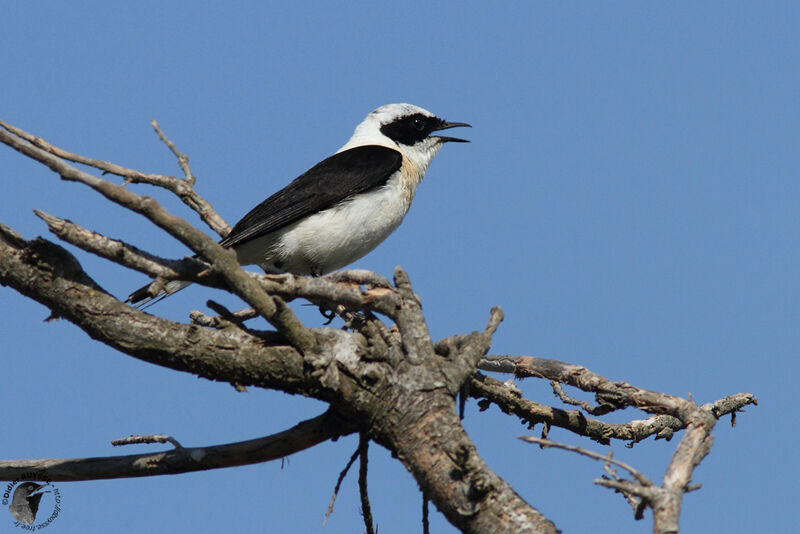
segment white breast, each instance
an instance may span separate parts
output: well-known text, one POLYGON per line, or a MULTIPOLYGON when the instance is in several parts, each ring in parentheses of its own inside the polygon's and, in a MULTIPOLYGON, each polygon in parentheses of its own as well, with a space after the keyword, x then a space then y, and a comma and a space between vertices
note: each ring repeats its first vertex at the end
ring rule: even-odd
POLYGON ((333 207, 294 223, 281 230, 243 244, 236 249, 241 264, 260 264, 268 270, 293 273, 298 275, 323 274, 339 269, 363 257, 389 236, 401 223, 410 206, 416 183, 409 189, 408 177, 398 172, 383 186, 375 190, 360 194, 333 207))

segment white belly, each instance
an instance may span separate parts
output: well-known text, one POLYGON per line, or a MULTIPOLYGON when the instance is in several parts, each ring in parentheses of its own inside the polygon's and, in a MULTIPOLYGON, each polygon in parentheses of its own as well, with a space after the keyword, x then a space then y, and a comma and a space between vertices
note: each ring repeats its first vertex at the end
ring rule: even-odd
POLYGON ((307 217, 280 230, 245 243, 236 248, 239 262, 243 264, 260 264, 268 270, 305 275, 311 274, 315 275, 324 274, 346 266, 364 256, 389 236, 401 223, 410 206, 411 199, 407 192, 403 192, 399 178, 395 176, 384 186, 371 192, 359 194, 354 198, 314 215, 307 217))

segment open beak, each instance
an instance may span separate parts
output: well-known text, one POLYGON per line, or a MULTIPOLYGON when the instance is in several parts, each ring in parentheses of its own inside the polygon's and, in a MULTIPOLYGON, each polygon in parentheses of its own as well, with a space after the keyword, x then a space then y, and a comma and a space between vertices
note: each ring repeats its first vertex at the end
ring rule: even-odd
MULTIPOLYGON (((458 127, 471 127, 471 125, 466 123, 456 122, 450 122, 442 121, 438 127, 433 131, 438 131, 458 127)), ((464 139, 452 137, 444 136, 436 136, 442 143, 449 142, 471 142, 464 139)))

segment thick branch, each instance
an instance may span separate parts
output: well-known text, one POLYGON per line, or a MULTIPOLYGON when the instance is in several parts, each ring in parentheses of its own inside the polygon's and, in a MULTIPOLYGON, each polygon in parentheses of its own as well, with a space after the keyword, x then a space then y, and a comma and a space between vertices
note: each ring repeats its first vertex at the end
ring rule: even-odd
POLYGON ((40 238, 30 242, 22 242, 25 248, 16 248, 0 241, 0 284, 7 285, 48 307, 54 316, 63 317, 77 325, 93 338, 136 358, 173 369, 193 373, 206 378, 244 385, 254 385, 278 389, 291 393, 303 392, 305 384, 302 357, 286 344, 282 337, 272 333, 264 333, 257 336, 237 328, 214 331, 173 322, 144 313, 125 305, 107 293, 85 274, 75 258, 62 248, 40 238))
MULTIPOLYGON (((0 282, 48 306, 55 314, 74 322, 91 336, 123 352, 152 363, 242 385, 254 385, 309 395, 332 402, 349 419, 365 426, 404 462, 428 495, 449 520, 467 532, 498 530, 504 532, 556 532, 551 523, 526 503, 481 461, 454 411, 454 396, 461 385, 450 381, 462 372, 438 373, 434 370, 444 361, 432 351, 396 361, 397 369, 390 370, 383 356, 359 357, 367 351, 360 336, 330 329, 321 330, 323 351, 302 357, 298 352, 279 344, 280 338, 267 334, 257 337, 236 327, 213 331, 171 322, 144 313, 118 302, 84 274, 76 260, 67 251, 40 238, 31 242, 19 242, 6 231, 0 247, 0 282), (451 477, 456 471, 461 473, 459 480, 451 477), (25 248, 14 248, 9 241, 25 248)), ((410 328, 422 328, 418 320, 408 317, 410 328)), ((427 344, 409 344, 414 350, 427 344)))
MULTIPOLYGON (((51 168, 66 180, 84 183, 114 202, 143 215, 196 252, 211 265, 210 271, 197 272, 198 263, 170 262, 48 215, 40 214, 59 237, 123 265, 165 278, 184 277, 231 290, 277 328, 279 333, 258 333, 241 328, 240 316, 226 312, 220 319, 199 317, 216 330, 180 324, 144 314, 117 301, 90 279, 67 251, 43 239, 28 242, 8 228, 0 226, 0 282, 48 306, 55 316, 63 316, 103 343, 142 360, 240 386, 253 385, 308 395, 328 402, 351 425, 392 451, 415 477, 423 491, 453 524, 465 532, 557 532, 554 526, 485 465, 462 426, 455 408, 455 397, 470 379, 474 396, 480 395, 532 423, 561 421, 564 427, 602 441, 632 431, 624 439, 637 440, 651 431, 668 438, 677 427, 688 429, 667 470, 662 488, 651 487, 656 532, 675 532, 682 497, 689 487, 692 471, 710 450, 712 430, 717 418, 756 401, 747 393, 702 406, 685 399, 611 381, 580 366, 532 357, 485 356, 503 313, 494 308, 485 330, 432 342, 419 302, 403 269, 396 269, 394 290, 384 279, 357 271, 312 279, 251 274, 240 269, 233 254, 153 201, 67 164, 62 158, 166 188, 186 188, 194 195, 188 159, 153 125, 176 156, 187 179, 150 175, 65 152, 16 128, 0 123, 0 141, 51 168), (606 425, 576 412, 543 407, 515 395, 486 377, 471 378, 479 361, 482 368, 510 369, 518 377, 535 376, 594 392, 600 406, 587 408, 600 414, 630 405, 658 416, 625 425, 606 425), (355 332, 306 328, 284 302, 299 296, 338 312, 362 311, 347 323, 355 332), (395 321, 396 327, 387 327, 370 312, 382 313, 395 321)), ((166 469, 183 461, 197 463, 214 457, 209 448, 179 450, 145 456, 166 469)), ((101 463, 110 459, 86 459, 84 465, 101 463)))
POLYGON ((0 480, 7 481, 17 480, 24 472, 27 480, 74 481, 138 477, 182 473, 260 463, 282 458, 328 440, 352 433, 355 429, 329 411, 321 415, 298 424, 282 432, 261 438, 215 446, 179 448, 163 452, 107 457, 0 461, 0 480), (37 474, 42 478, 31 477, 30 472, 37 474))
POLYGON ((419 483, 423 492, 456 527, 467 533, 501 532, 516 533, 557 533, 555 526, 517 494, 484 463, 465 431, 455 408, 455 398, 477 362, 489 347, 491 336, 502 316, 498 309, 493 311, 485 331, 466 336, 463 349, 445 359, 435 353, 419 303, 404 272, 398 268, 395 272, 395 279, 402 299, 397 322, 402 339, 398 348, 389 338, 390 350, 403 350, 403 358, 388 360, 395 363, 389 378, 374 377, 375 386, 369 388, 370 393, 352 397, 352 406, 364 412, 369 431, 376 441, 393 451, 419 483), (392 384, 391 388, 374 387, 387 380, 392 384))

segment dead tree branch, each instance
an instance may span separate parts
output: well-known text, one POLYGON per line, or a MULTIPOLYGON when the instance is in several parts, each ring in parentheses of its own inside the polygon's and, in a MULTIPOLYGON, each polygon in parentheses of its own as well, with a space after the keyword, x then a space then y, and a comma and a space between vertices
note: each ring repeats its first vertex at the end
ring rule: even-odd
MULTIPOLYGON (((186 176, 186 180, 166 175, 145 173, 112 163, 91 158, 72 153, 52 145, 40 137, 35 136, 0 120, 0 127, 4 129, 10 134, 60 159, 92 167, 107 173, 125 178, 125 183, 145 183, 163 188, 175 194, 189 207, 196 212, 207 225, 222 237, 230 233, 230 227, 225 221, 213 208, 210 203, 198 195, 194 189, 195 179, 188 167, 188 158, 179 152, 166 138, 155 123, 156 131, 177 158, 186 176), (181 163, 181 155, 185 158, 186 170, 181 163)), ((3 139, 5 144, 11 145, 3 139)))
POLYGON ((636 480, 640 485, 649 487, 654 485, 644 474, 627 464, 614 459, 610 450, 607 455, 602 455, 586 449, 535 437, 529 436, 523 436, 518 439, 531 443, 539 444, 543 448, 553 447, 577 453, 587 457, 620 467, 629 472, 636 480))
POLYGON ((365 433, 361 433, 359 441, 359 458, 360 462, 359 473, 359 489, 361 504, 361 511, 364 521, 366 534, 375 534, 376 531, 373 525, 373 520, 370 501, 369 500, 367 485, 368 463, 368 454, 369 438, 365 433))
POLYGON ((155 434, 153 435, 130 435, 126 437, 113 440, 110 442, 114 446, 121 446, 134 444, 171 443, 175 448, 183 450, 183 446, 174 437, 160 434, 155 434))
POLYGON ((355 461, 361 455, 361 446, 359 442, 359 445, 337 478, 333 493, 323 521, 323 525, 324 527, 333 511, 335 502, 339 492, 341 485, 350 469, 355 461))
POLYGON ((0 480, 14 480, 23 475, 30 478, 30 473, 39 473, 43 478, 34 480, 63 481, 77 481, 139 477, 183 473, 260 463, 279 459, 329 440, 352 433, 355 429, 333 413, 329 411, 320 416, 304 421, 285 431, 262 438, 220 445, 201 447, 179 447, 163 452, 107 457, 0 461, 0 480))
MULTIPOLYGON (((331 403, 346 419, 372 431, 375 440, 396 452, 446 518, 467 532, 482 532, 509 516, 508 532, 556 532, 552 524, 527 504, 483 463, 464 431, 454 407, 455 395, 488 345, 500 312, 495 311, 486 330, 469 335, 461 357, 446 365, 441 374, 431 374, 429 370, 449 363, 435 354, 421 315, 416 297, 410 300, 398 296, 404 321, 398 339, 390 338, 387 343, 367 345, 364 336, 330 329, 314 329, 320 341, 318 352, 300 353, 279 333, 252 333, 238 328, 213 331, 161 319, 131 308, 109 295, 85 274, 76 259, 65 250, 41 238, 28 242, 6 230, 0 246, 0 282, 48 306, 54 314, 73 322, 96 339, 124 353, 155 364, 238 385, 254 385, 313 396, 331 403), (464 474, 456 481, 450 476, 455 470, 464 474), (409 331, 415 337, 409 342, 402 342, 409 331)), ((406 284, 406 294, 413 295, 406 274, 398 269, 396 278, 406 284)))
POLYGON ((189 165, 189 160, 188 156, 181 152, 176 146, 164 133, 155 119, 152 119, 151 123, 159 138, 170 150, 176 157, 179 165, 184 173, 185 180, 190 186, 194 186, 196 180, 189 165))
POLYGON ((23 471, 45 469, 48 480, 85 480, 183 472, 270 460, 348 433, 359 432, 362 438, 354 458, 362 456, 359 480, 367 531, 373 527, 366 493, 367 437, 391 451, 418 481, 426 504, 429 498, 453 525, 465 532, 556 533, 556 527, 518 495, 484 463, 462 426, 455 398, 463 392, 478 399, 482 411, 494 404, 528 424, 562 428, 605 444, 616 438, 632 444, 652 435, 669 440, 676 431, 686 430, 666 471, 662 486, 644 483, 633 468, 603 456, 608 470, 613 463, 635 474, 631 482, 615 476, 601 483, 624 493, 640 513, 645 505, 653 507, 655 532, 676 532, 683 494, 690 489, 691 474, 711 448, 711 432, 718 418, 756 402, 752 394, 740 394, 700 406, 686 399, 607 379, 581 366, 529 356, 486 356, 503 314, 493 307, 484 330, 452 336, 434 343, 407 273, 397 267, 393 283, 373 273, 354 270, 313 278, 284 275, 260 275, 243 271, 232 253, 182 219, 171 214, 154 201, 67 163, 71 162, 123 177, 126 183, 148 183, 176 194, 221 236, 229 227, 194 190, 195 178, 187 159, 153 121, 154 130, 177 158, 185 178, 149 174, 67 152, 13 126, 0 122, 0 142, 55 171, 62 179, 85 184, 109 200, 144 217, 194 251, 199 259, 169 260, 37 210, 57 238, 120 265, 163 280, 182 279, 230 291, 250 306, 238 313, 210 304, 217 316, 192 311, 190 324, 173 322, 141 312, 119 301, 96 283, 69 252, 45 239, 28 240, 0 223, 0 282, 49 308, 53 316, 66 318, 97 340, 122 353, 161 366, 244 387, 257 386, 316 398, 331 405, 329 412, 272 437, 213 447, 182 448, 155 454, 64 460, 22 460, 0 463, 0 479, 12 480, 23 471), (576 410, 549 407, 524 398, 517 388, 476 372, 476 368, 550 380, 562 401, 596 416, 631 406, 653 415, 624 424, 609 424, 576 410), (286 304, 300 298, 345 317, 346 329, 308 328, 286 304), (569 397, 560 384, 594 393, 597 406, 569 397), (261 316, 276 330, 259 331, 244 327, 244 321, 261 316))
POLYGON ((193 258, 185 258, 181 260, 171 260, 158 257, 122 241, 113 239, 86 229, 68 220, 62 219, 39 210, 34 210, 35 214, 47 223, 49 230, 60 239, 86 251, 124 266, 155 277, 161 277, 167 279, 196 279, 200 273, 208 269, 208 265, 193 258))

